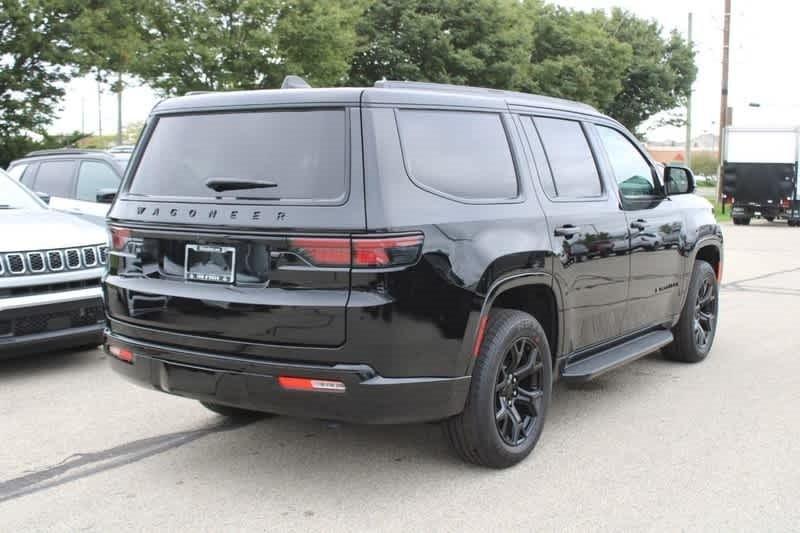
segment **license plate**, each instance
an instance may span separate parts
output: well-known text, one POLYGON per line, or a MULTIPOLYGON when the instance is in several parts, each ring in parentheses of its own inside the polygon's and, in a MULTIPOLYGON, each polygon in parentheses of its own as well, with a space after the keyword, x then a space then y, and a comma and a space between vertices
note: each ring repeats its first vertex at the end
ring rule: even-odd
POLYGON ((207 245, 187 244, 185 251, 185 280, 232 284, 235 279, 236 251, 234 247, 207 245))

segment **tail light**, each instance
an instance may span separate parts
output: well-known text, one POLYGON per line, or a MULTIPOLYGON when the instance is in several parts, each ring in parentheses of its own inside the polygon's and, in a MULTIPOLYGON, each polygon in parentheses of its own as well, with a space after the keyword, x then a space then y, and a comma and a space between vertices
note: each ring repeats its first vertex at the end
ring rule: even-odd
POLYGON ((420 233, 414 235, 341 238, 307 237, 294 238, 289 241, 292 251, 314 265, 322 267, 384 268, 413 265, 418 259, 420 255, 424 238, 420 233))

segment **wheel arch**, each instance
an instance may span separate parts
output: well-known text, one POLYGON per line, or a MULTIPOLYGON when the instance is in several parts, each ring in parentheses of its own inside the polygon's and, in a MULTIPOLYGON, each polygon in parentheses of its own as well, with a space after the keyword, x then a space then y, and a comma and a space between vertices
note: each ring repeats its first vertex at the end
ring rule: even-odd
POLYGON ((490 313, 495 308, 515 309, 529 313, 537 319, 545 331, 550 349, 554 366, 560 354, 560 343, 563 336, 563 323, 561 315, 563 307, 561 290, 557 281, 551 274, 543 272, 532 272, 513 275, 497 280, 489 289, 483 301, 477 328, 471 337, 470 348, 471 357, 468 372, 472 371, 476 354, 481 344, 490 313))
POLYGON ((692 274, 694 270, 694 264, 696 260, 702 260, 710 263, 716 274, 718 283, 721 283, 724 257, 722 239, 717 236, 708 236, 697 241, 694 247, 688 255, 683 284, 683 293, 681 297, 680 307, 674 317, 673 322, 673 326, 677 321, 685 303, 692 274))

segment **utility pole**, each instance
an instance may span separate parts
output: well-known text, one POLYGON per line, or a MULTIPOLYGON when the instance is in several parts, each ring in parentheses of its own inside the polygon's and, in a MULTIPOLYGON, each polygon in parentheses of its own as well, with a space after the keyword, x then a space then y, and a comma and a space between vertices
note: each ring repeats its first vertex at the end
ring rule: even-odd
POLYGON ((85 96, 81 96, 81 134, 85 134, 85 96))
POLYGON ((98 136, 102 136, 102 121, 101 100, 102 100, 101 96, 102 92, 101 83, 98 79, 97 83, 98 105, 98 136))
POLYGON ((122 129, 122 97, 123 85, 122 74, 123 73, 119 72, 117 82, 117 141, 116 139, 117 145, 122 145, 122 138, 123 134, 122 129))
POLYGON ((723 160, 724 156, 723 152, 725 144, 725 130, 728 123, 728 84, 729 62, 730 25, 731 11, 731 0, 724 0, 724 19, 723 42, 722 76, 719 133, 719 174, 717 196, 718 203, 722 203, 724 187, 724 177, 722 171, 723 160))
MULTIPOLYGON (((690 87, 686 107, 686 129, 685 152, 685 163, 687 167, 691 168, 692 154, 692 133, 691 129, 692 121, 692 87, 690 87)), ((692 19, 693 15, 690 11, 688 14, 688 44, 691 48, 693 47, 692 36, 692 19)))

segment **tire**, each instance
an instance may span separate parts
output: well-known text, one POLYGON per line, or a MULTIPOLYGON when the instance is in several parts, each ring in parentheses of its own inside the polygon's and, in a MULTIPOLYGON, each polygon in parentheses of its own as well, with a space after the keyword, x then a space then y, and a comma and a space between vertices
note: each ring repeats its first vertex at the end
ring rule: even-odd
POLYGON ((751 221, 751 218, 749 217, 747 217, 742 219, 742 224, 745 225, 749 225, 751 221))
POLYGON ((552 367, 550 350, 544 330, 534 317, 521 311, 500 309, 491 312, 485 335, 472 374, 470 388, 464 412, 443 422, 445 435, 456 452, 466 462, 493 468, 506 468, 517 464, 530 454, 540 437, 551 398, 552 380, 552 367))
POLYGON ((714 270, 710 264, 704 261, 695 261, 691 279, 685 303, 678 322, 673 329, 675 340, 663 350, 664 355, 671 360, 690 363, 696 363, 705 359, 712 347, 717 327, 719 307, 719 287, 714 270))
POLYGON ((742 223, 742 219, 738 218, 733 218, 732 220, 734 225, 741 225, 742 223))
POLYGON ((277 415, 269 413, 243 409, 225 405, 202 401, 199 401, 203 406, 217 414, 233 419, 249 419, 273 417, 277 415))
POLYGON ((769 222, 774 222, 775 218, 776 217, 765 217, 765 220, 769 222))

